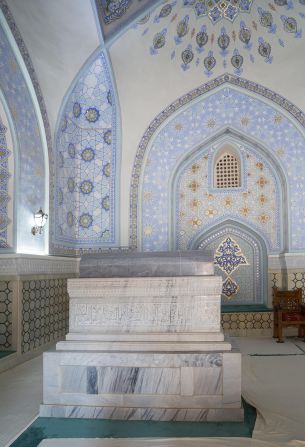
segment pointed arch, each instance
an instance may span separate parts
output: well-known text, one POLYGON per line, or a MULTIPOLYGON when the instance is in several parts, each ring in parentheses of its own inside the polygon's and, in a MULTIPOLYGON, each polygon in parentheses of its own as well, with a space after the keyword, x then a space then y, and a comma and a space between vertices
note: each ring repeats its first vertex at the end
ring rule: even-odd
MULTIPOLYGON (((225 285, 226 279, 230 279, 236 287, 236 292, 229 296, 227 300, 225 295, 222 300, 223 304, 244 304, 248 305, 268 303, 267 276, 268 265, 266 240, 250 226, 230 219, 227 219, 222 222, 212 226, 208 229, 197 236, 197 238, 190 244, 190 249, 199 249, 209 251, 215 259, 216 274, 221 274, 225 285), (241 249, 241 253, 245 258, 246 262, 240 267, 237 265, 232 267, 229 272, 227 269, 222 268, 215 254, 218 248, 219 242, 223 242, 229 237, 237 248, 241 249)), ((226 262, 230 263, 230 255, 226 262)))
POLYGON ((16 179, 14 192, 15 204, 14 222, 16 243, 13 249, 20 253, 43 254, 48 253, 48 230, 39 238, 31 235, 31 228, 34 224, 33 215, 41 206, 48 214, 49 174, 49 161, 46 135, 41 112, 33 84, 27 68, 10 28, 1 10, 0 12, 0 49, 2 57, 0 68, 0 90, 7 108, 7 114, 11 123, 10 130, 14 136, 13 149, 15 160, 15 166, 14 175, 16 179))
POLYGON ((110 64, 106 51, 98 48, 90 57, 78 74, 71 86, 64 99, 59 116, 56 133, 56 154, 55 158, 56 172, 54 195, 54 219, 52 223, 52 252, 57 253, 66 253, 76 250, 98 250, 99 248, 115 246, 119 243, 118 215, 119 209, 118 197, 120 156, 119 152, 120 122, 118 101, 110 64))
POLYGON ((170 191, 173 171, 177 169, 182 159, 188 157, 197 150, 199 146, 226 132, 234 132, 241 141, 253 141, 253 146, 265 153, 266 160, 275 160, 280 169, 279 180, 287 183, 287 191, 285 197, 286 212, 291 215, 286 226, 288 234, 287 248, 292 251, 305 248, 305 238, 300 229, 300 209, 304 209, 304 198, 296 191, 297 173, 297 159, 296 154, 300 147, 304 148, 302 152, 305 157, 304 114, 282 97, 259 85, 230 75, 224 75, 185 95, 170 105, 153 120, 141 140, 135 160, 131 185, 130 244, 144 250, 168 250, 170 246, 168 228, 168 211, 171 202, 170 191), (287 142, 287 131, 290 136, 287 147, 279 147, 279 141, 285 140, 281 138, 284 134, 287 142), (257 126, 258 117, 265 117, 264 126, 257 126), (163 198, 162 204, 154 200, 161 194, 163 198))

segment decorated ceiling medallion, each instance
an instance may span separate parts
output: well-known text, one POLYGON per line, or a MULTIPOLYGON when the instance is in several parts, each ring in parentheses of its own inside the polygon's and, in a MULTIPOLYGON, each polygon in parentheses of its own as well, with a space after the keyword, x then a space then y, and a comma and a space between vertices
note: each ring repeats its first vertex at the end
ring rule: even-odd
POLYGON ((237 17, 240 12, 250 12, 253 0, 196 0, 184 0, 184 6, 192 7, 197 17, 207 16, 211 20, 213 24, 217 23, 220 19, 227 19, 232 22, 237 17))
POLYGON ((229 275, 234 271, 241 265, 248 265, 247 259, 243 254, 239 246, 235 240, 230 237, 228 237, 221 242, 216 251, 214 259, 214 263, 224 272, 229 275))
MULTIPOLYGON (((302 38, 301 20, 305 20, 305 0, 232 0, 175 0, 164 4, 156 9, 149 20, 143 26, 142 36, 150 36, 150 55, 167 54, 171 60, 178 59, 181 68, 185 71, 191 68, 201 70, 208 77, 213 75, 212 71, 215 66, 226 69, 231 68, 234 74, 241 75, 245 64, 255 64, 261 61, 269 64, 273 63, 273 48, 279 46, 283 51, 292 38, 302 38)), ((136 27, 140 26, 139 22, 136 27)))
POLYGON ((107 24, 108 24, 117 19, 118 19, 123 16, 131 4, 133 0, 99 0, 101 1, 101 5, 103 12, 103 19, 106 25, 107 24))
POLYGON ((230 299, 233 295, 236 295, 239 290, 239 287, 237 283, 229 277, 228 276, 224 282, 223 281, 222 294, 224 295, 228 298, 230 299))

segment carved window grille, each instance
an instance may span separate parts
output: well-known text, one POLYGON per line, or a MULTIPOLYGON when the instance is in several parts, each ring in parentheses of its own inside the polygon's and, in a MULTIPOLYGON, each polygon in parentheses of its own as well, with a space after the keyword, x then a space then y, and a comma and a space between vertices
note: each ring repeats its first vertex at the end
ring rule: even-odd
POLYGON ((235 188, 241 186, 240 163, 239 159, 233 154, 228 152, 225 152, 220 156, 216 162, 214 170, 214 187, 219 188, 235 188))

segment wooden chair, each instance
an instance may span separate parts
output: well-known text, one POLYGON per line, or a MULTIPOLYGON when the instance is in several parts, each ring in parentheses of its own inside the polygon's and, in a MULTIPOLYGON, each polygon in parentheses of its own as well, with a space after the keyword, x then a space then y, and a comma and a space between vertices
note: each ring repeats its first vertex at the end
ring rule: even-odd
POLYGON ((304 337, 304 343, 305 341, 305 306, 302 302, 302 289, 300 288, 295 290, 281 291, 274 286, 273 291, 274 326, 273 337, 278 338, 277 343, 283 343, 283 328, 290 326, 298 326, 298 337, 304 337))

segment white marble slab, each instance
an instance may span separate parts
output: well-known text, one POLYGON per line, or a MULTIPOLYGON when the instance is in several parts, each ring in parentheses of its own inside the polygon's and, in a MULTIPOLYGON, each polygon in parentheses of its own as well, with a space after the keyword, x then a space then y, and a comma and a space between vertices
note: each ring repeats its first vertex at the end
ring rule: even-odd
POLYGON ((110 342, 90 341, 63 341, 56 344, 56 349, 59 351, 102 351, 115 352, 119 351, 124 352, 143 352, 147 351, 149 352, 153 351, 160 352, 206 352, 210 351, 214 352, 221 351, 231 351, 231 344, 228 342, 208 342, 210 341, 202 342, 154 342, 146 342, 136 341, 132 342, 126 341, 118 342, 114 341, 110 342))
POLYGON ((95 334, 116 333, 120 334, 153 333, 221 333, 220 324, 220 298, 222 286, 222 277, 206 276, 191 277, 159 278, 138 278, 72 279, 68 281, 68 290, 70 298, 69 315, 69 334, 95 334))
POLYGON ((44 353, 44 371, 43 404, 40 410, 40 416, 145 420, 214 421, 234 420, 239 421, 244 417, 241 401, 240 371, 241 355, 232 350, 231 342, 224 340, 220 325, 220 300, 222 280, 219 276, 199 276, 74 279, 67 282, 70 299, 69 333, 66 340, 56 344, 56 352, 44 353))

